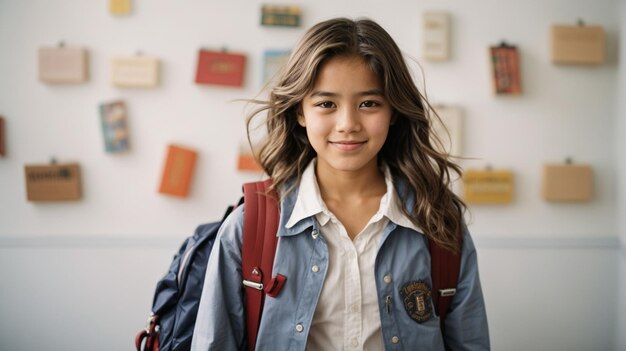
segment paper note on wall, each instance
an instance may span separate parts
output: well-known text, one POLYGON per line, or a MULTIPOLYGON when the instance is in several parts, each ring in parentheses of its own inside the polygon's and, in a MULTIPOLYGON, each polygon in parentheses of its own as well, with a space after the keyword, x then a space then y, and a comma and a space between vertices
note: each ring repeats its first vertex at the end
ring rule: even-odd
POLYGON ((462 156, 463 136, 463 116, 461 108, 453 106, 435 105, 433 107, 439 118, 433 116, 432 121, 434 135, 438 141, 434 141, 434 145, 439 145, 442 152, 455 156, 462 156))
POLYGON ((264 26, 275 26, 296 27, 300 26, 301 10, 299 6, 270 5, 269 5, 262 6, 261 24, 264 26))
POLYGON ((423 52, 426 59, 433 61, 442 61, 450 59, 450 16, 445 12, 426 12, 423 16, 423 52))
POLYGON ((503 44, 502 45, 493 47, 490 48, 490 52, 492 65, 492 79, 494 83, 494 89, 496 94, 501 95, 517 95, 522 94, 519 52, 516 47, 503 44))
POLYGON ((514 182, 513 172, 506 170, 468 170, 463 173, 464 200, 469 203, 486 204, 504 204, 512 202, 514 187, 514 182))
POLYGON ((592 200, 593 188, 593 173, 591 167, 587 165, 559 164, 546 164, 543 168, 543 174, 542 193, 544 200, 552 202, 585 202, 592 200))
POLYGON ((605 46, 605 36, 603 28, 599 26, 584 26, 554 25, 551 30, 552 48, 552 62, 559 64, 602 64, 605 60, 606 51, 605 46))
POLYGON ((198 56, 198 62, 195 82, 198 84, 206 84, 230 86, 239 87, 243 85, 246 57, 241 54, 234 54, 230 53, 206 50, 200 50, 198 56))
POLYGON ((127 15, 131 13, 132 4, 131 0, 109 0, 109 10, 111 14, 116 15, 127 15))
POLYGON ((81 197, 81 182, 80 169, 78 163, 69 163, 65 164, 35 165, 24 165, 27 196, 28 201, 56 201, 79 200, 81 197))
POLYGON ((129 135, 128 130, 126 106, 123 101, 115 101, 113 102, 105 103, 100 105, 100 116, 102 132, 105 144, 105 150, 110 153, 117 153, 129 151, 129 135))
POLYGON ((192 178, 197 156, 197 152, 191 149, 175 145, 169 145, 168 147, 166 159, 159 190, 160 193, 183 197, 187 197, 189 193, 192 178))
POLYGON ((122 57, 114 58, 111 63, 112 71, 112 84, 118 87, 133 88, 149 88, 157 86, 159 82, 159 72, 160 66, 159 61, 157 58, 138 55, 133 57, 122 57))
POLYGON ((58 47, 43 47, 38 50, 38 70, 39 80, 45 83, 52 84, 74 84, 86 82, 88 79, 88 55, 86 49, 77 47, 67 47, 62 46, 58 47))

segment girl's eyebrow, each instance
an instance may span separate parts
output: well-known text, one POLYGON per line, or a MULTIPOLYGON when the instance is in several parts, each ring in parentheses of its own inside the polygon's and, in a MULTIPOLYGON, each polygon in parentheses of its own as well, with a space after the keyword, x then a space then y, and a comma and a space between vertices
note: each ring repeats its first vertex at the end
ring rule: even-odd
MULTIPOLYGON (((379 96, 384 97, 382 90, 378 89, 372 89, 360 92, 354 94, 354 96, 379 96)), ((340 95, 340 94, 332 92, 324 91, 315 91, 310 94, 310 97, 336 97, 340 95)))

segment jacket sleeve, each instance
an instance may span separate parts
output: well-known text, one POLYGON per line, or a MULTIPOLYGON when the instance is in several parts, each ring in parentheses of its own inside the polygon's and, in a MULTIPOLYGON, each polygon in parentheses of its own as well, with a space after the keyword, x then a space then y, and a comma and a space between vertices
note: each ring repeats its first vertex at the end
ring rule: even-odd
POLYGON ((224 222, 220 228, 209 258, 192 340, 191 351, 223 350, 242 350, 246 349, 245 326, 245 320, 243 306, 243 291, 241 271, 241 257, 243 222, 243 206, 239 206, 224 222))
POLYGON ((447 347, 451 350, 490 350, 490 345, 488 327, 485 305, 480 282, 479 275, 476 250, 470 235, 466 229, 463 242, 459 280, 456 293, 451 304, 451 308, 446 318, 445 325, 445 339, 447 347))

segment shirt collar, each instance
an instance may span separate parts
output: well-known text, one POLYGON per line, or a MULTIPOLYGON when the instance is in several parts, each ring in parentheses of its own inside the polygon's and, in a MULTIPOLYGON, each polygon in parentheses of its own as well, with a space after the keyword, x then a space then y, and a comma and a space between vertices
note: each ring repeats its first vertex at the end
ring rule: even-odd
MULTIPOLYGON (((315 216, 321 226, 324 226, 330 219, 332 214, 330 213, 322 199, 315 173, 315 169, 316 159, 313 159, 309 164, 303 173, 298 188, 298 195, 291 214, 285 226, 287 228, 291 228, 303 219, 315 216)), ((395 189, 391 173, 387 165, 383 165, 383 169, 387 191, 381 199, 379 210, 374 216, 373 220, 376 221, 385 216, 392 222, 398 225, 412 229, 422 234, 422 230, 414 224, 405 214, 401 209, 401 201, 395 189)))
POLYGON ((301 177, 298 187, 298 192, 297 199, 290 217, 285 226, 290 228, 303 219, 321 214, 323 214, 317 218, 321 226, 326 224, 330 218, 329 213, 321 197, 318 184, 316 179, 315 170, 316 159, 314 158, 306 168, 301 177))

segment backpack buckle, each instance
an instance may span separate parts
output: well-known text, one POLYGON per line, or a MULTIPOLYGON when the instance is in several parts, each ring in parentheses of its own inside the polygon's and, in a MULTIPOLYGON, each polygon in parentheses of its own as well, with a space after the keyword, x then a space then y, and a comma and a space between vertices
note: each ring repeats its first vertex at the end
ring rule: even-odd
POLYGON ((456 289, 454 288, 449 288, 447 289, 439 289, 439 294, 441 297, 445 297, 454 296, 456 293, 456 289))
POLYGON ((263 283, 258 283, 248 280, 243 279, 243 285, 247 287, 253 288, 259 290, 263 290, 264 288, 264 287, 263 283))

